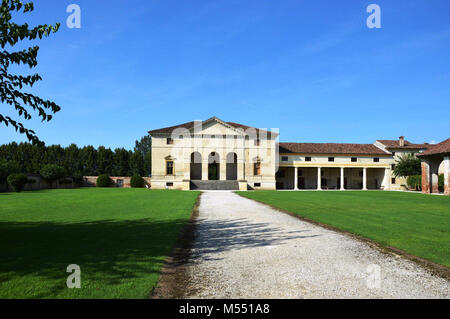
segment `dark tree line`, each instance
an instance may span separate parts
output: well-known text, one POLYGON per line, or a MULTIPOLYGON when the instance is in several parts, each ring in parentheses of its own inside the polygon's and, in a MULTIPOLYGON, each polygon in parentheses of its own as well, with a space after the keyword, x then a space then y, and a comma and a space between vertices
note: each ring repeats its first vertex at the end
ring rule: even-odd
POLYGON ((136 141, 136 145, 133 151, 122 148, 117 148, 112 150, 103 146, 96 148, 89 146, 79 147, 75 144, 65 147, 58 145, 42 146, 44 145, 25 143, 19 143, 14 142, 0 146, 0 162, 8 167, 9 173, 40 174, 43 167, 49 164, 54 164, 64 168, 66 175, 71 176, 77 175, 94 176, 102 174, 107 174, 113 176, 131 176, 137 174, 141 176, 149 176, 151 172, 151 137, 145 136, 140 141, 136 141))

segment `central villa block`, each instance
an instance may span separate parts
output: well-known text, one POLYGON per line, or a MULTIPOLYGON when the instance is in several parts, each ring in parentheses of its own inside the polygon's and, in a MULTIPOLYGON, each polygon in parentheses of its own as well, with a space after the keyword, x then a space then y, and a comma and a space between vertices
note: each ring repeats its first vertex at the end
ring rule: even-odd
POLYGON ((279 133, 231 122, 226 122, 214 117, 204 121, 193 121, 174 126, 148 131, 152 138, 152 188, 170 188, 186 190, 193 189, 317 189, 400 189, 406 182, 404 178, 396 178, 391 174, 398 157, 408 153, 420 153, 430 148, 429 144, 413 144, 401 137, 397 140, 378 140, 373 144, 321 143, 279 143, 279 133))

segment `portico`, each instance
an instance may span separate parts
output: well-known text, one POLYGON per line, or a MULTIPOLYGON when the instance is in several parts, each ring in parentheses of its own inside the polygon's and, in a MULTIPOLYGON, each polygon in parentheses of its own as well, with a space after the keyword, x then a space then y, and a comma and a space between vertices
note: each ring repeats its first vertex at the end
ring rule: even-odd
POLYGON ((358 189, 364 190, 373 189, 389 189, 390 166, 380 167, 348 167, 343 166, 339 167, 333 166, 319 166, 315 167, 298 165, 300 166, 286 166, 280 167, 277 177, 277 189, 287 189, 300 190, 305 189, 328 190, 335 190, 358 189))

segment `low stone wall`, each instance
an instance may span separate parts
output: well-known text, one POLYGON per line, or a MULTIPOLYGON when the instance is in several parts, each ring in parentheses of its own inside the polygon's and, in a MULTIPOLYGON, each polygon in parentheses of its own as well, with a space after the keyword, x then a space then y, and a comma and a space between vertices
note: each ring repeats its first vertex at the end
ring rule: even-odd
MULTIPOLYGON (((110 177, 113 182, 113 186, 117 187, 130 188, 131 186, 130 182, 131 178, 132 177, 124 176, 112 176, 110 177)), ((98 176, 83 176, 82 186, 87 187, 95 187, 98 176)), ((143 177, 145 184, 149 187, 151 187, 151 178, 149 177, 143 177)))
MULTIPOLYGON (((72 188, 77 187, 76 183, 70 178, 65 178, 58 181, 54 181, 53 183, 50 183, 41 176, 36 174, 37 175, 27 175, 27 178, 33 182, 25 184, 23 188, 24 191, 38 190, 45 189, 49 189, 53 188, 60 189, 72 188)), ((0 186, 0 192, 7 192, 12 190, 7 183, 2 183, 0 186)))

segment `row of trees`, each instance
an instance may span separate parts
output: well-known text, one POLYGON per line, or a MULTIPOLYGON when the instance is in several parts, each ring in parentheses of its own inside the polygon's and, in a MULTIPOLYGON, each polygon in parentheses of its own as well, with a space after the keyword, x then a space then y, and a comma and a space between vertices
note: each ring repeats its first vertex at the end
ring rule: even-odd
POLYGON ((0 166, 3 167, 3 174, 19 173, 30 174, 42 174, 47 169, 49 164, 55 165, 63 169, 65 176, 76 176, 85 175, 96 176, 102 174, 106 174, 114 176, 130 176, 134 175, 149 176, 151 172, 151 138, 147 136, 136 142, 132 151, 121 148, 117 148, 112 150, 103 146, 96 148, 92 146, 85 146, 81 148, 74 144, 67 147, 63 147, 59 145, 44 146, 38 144, 34 145, 29 143, 16 143, 14 142, 0 146, 0 166))

